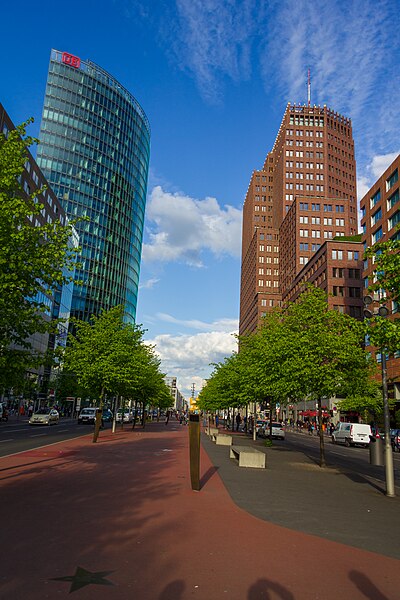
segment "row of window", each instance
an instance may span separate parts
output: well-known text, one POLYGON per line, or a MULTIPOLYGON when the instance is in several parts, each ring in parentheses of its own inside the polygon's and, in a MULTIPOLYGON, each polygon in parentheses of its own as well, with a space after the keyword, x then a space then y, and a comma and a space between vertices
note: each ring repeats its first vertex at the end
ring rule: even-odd
MULTIPOLYGON (((317 224, 317 225, 321 224, 321 219, 320 217, 316 217, 300 216, 299 219, 300 224, 308 224, 309 222, 312 224, 317 224)), ((323 220, 323 224, 326 225, 333 225, 333 218, 331 217, 324 217, 323 220)), ((336 218, 335 221, 335 225, 344 227, 345 225, 345 220, 341 218, 336 218)))
POLYGON ((285 189, 294 190, 294 189, 299 190, 303 190, 310 191, 314 190, 323 192, 324 190, 324 186, 322 185, 305 184, 307 185, 301 184, 286 183, 285 188, 285 189))
POLYGON ((266 251, 267 252, 272 252, 277 253, 279 252, 279 248, 278 246, 274 246, 261 244, 259 246, 259 251, 262 252, 266 251))
MULTIPOLYGON (((333 260, 343 260, 344 252, 345 251, 333 249, 331 255, 333 260)), ((357 251, 347 251, 347 259, 350 260, 359 260, 359 252, 357 251)))
POLYGON ((277 280, 272 280, 274 281, 268 280, 259 279, 258 282, 258 286, 261 287, 269 287, 278 288, 279 286, 279 281, 277 280))
MULTIPOLYGON (((324 230, 323 233, 323 238, 326 239, 332 239, 337 235, 343 235, 343 232, 336 232, 336 234, 335 235, 333 231, 324 230)), ((300 237, 310 237, 310 233, 308 229, 300 229, 299 232, 300 237)), ((317 238, 317 239, 321 238, 321 231, 319 230, 311 230, 311 237, 313 238, 317 238)))
POLYGON ((308 147, 312 147, 323 148, 323 143, 322 141, 313 143, 315 142, 311 141, 306 141, 304 144, 303 140, 296 140, 294 144, 294 140, 288 139, 286 139, 285 145, 291 147, 289 146, 304 147, 302 146, 308 147))
POLYGON ((322 138, 323 136, 323 130, 296 130, 288 129, 287 128, 286 133, 288 136, 292 136, 296 135, 298 137, 303 137, 304 135, 307 137, 314 137, 314 133, 315 133, 315 137, 319 137, 322 138))

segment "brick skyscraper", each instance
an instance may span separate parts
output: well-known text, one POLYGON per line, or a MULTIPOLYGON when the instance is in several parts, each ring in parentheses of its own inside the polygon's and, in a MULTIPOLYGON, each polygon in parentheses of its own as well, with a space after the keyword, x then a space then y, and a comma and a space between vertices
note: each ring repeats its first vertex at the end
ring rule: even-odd
MULTIPOLYGON (((289 298, 295 278, 324 243, 338 236, 353 236, 357 233, 356 172, 351 120, 326 107, 288 104, 272 150, 268 154, 262 169, 253 172, 243 207, 242 259, 239 334, 254 331, 262 316, 270 309, 289 298)), ((356 249, 357 265, 360 258, 356 249)), ((352 256, 352 249, 347 256, 352 256)))

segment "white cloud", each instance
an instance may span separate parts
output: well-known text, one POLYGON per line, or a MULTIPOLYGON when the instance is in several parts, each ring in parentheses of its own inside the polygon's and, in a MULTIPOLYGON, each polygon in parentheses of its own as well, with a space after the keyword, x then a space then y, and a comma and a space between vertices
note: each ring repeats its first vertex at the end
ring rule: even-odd
POLYGON ((161 368, 168 376, 176 376, 178 380, 178 387, 185 397, 190 396, 191 385, 194 381, 198 392, 204 379, 208 378, 213 368, 210 364, 219 362, 237 350, 237 342, 232 332, 211 331, 207 333, 200 333, 193 335, 182 335, 176 336, 165 334, 159 335, 145 342, 155 345, 155 349, 161 360, 161 368))
POLYGON ((146 208, 148 242, 143 245, 143 260, 167 262, 178 260, 195 267, 203 267, 202 256, 203 251, 209 250, 216 256, 230 255, 236 257, 240 256, 241 230, 241 211, 229 205, 221 208, 215 198, 209 197, 203 200, 197 200, 183 194, 165 192, 161 186, 156 186, 151 193, 146 208))
POLYGON ((152 289, 160 280, 156 278, 151 278, 139 285, 139 289, 152 289))
POLYGON ((394 152, 383 155, 378 155, 374 156, 370 165, 370 169, 375 180, 379 178, 395 159, 398 156, 399 152, 394 152))
POLYGON ((204 99, 212 104, 219 101, 221 94, 221 82, 224 75, 235 81, 249 78, 250 72, 250 42, 251 36, 258 24, 253 17, 256 3, 254 0, 243 0, 237 3, 230 0, 176 0, 179 24, 176 32, 174 29, 176 58, 180 67, 191 72, 204 99))
POLYGON ((157 313, 156 316, 159 320, 166 322, 183 325, 183 326, 188 328, 206 331, 225 332, 229 333, 238 330, 238 320, 225 318, 209 323, 198 320, 182 320, 165 313, 157 313))

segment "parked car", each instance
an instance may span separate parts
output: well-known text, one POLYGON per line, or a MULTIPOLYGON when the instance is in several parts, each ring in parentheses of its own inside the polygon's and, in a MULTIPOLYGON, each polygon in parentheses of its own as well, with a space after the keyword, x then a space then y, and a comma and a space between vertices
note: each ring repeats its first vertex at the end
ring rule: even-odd
POLYGON ((400 429, 391 429, 390 431, 391 443, 393 451, 396 451, 400 452, 400 429))
POLYGON ((96 417, 96 413, 98 409, 95 407, 86 407, 88 408, 83 408, 80 412, 78 418, 78 424, 94 424, 96 417))
POLYGON ((271 433, 272 438, 285 440, 285 430, 282 424, 278 422, 272 422, 272 430, 271 432, 270 423, 266 422, 264 427, 262 431, 263 431, 262 435, 266 436, 264 437, 269 437, 271 433))
MULTIPOLYGON (((125 423, 129 423, 133 421, 133 414, 129 409, 125 409, 123 415, 123 422, 125 423)), ((122 422, 122 410, 118 410, 117 412, 116 419, 117 422, 122 422)))
POLYGON ((59 414, 57 410, 53 408, 42 408, 33 414, 28 421, 30 425, 47 425, 58 424, 59 420, 59 414))
MULTIPOLYGON (((264 429, 267 422, 265 421, 267 420, 259 419, 256 422, 256 434, 257 436, 261 436, 264 435, 264 429)), ((252 433, 252 428, 250 424, 247 432, 252 433)))
POLYGON ((357 423, 339 422, 336 426, 332 434, 332 444, 341 443, 347 446, 352 446, 361 445, 365 447, 368 447, 372 433, 371 426, 367 424, 357 423))
POLYGON ((104 422, 111 422, 113 419, 113 414, 111 410, 107 408, 105 408, 104 410, 103 408, 102 417, 104 422))

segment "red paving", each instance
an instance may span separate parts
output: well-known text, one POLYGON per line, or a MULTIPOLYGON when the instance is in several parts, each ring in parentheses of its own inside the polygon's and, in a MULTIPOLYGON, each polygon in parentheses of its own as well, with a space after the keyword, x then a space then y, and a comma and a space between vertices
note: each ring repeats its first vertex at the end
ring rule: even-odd
POLYGON ((0 459, 2 559, 0 581, 0 599, 40 600, 66 597, 70 592, 72 581, 58 581, 54 578, 73 576, 78 566, 91 572, 105 572, 104 579, 114 585, 91 584, 72 592, 76 599, 184 600, 188 599, 215 600, 226 598, 236 600, 395 600, 400 598, 400 561, 283 528, 255 518, 237 507, 231 499, 203 448, 201 455, 202 488, 200 492, 191 491, 188 460, 188 429, 171 422, 167 427, 162 423, 149 426, 145 431, 101 432, 98 444, 92 444, 89 436, 0 459))

